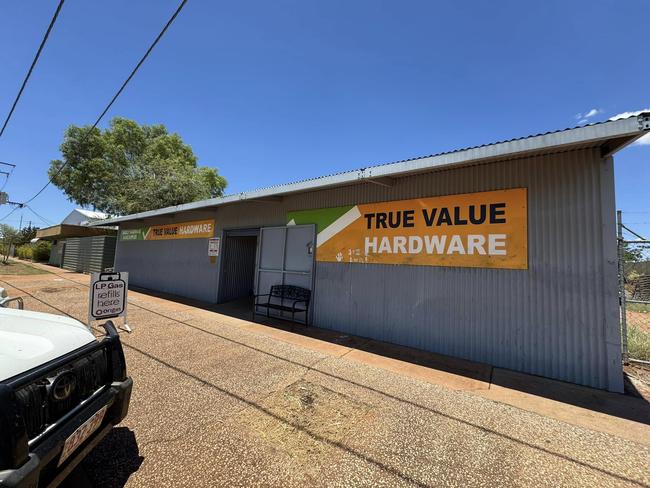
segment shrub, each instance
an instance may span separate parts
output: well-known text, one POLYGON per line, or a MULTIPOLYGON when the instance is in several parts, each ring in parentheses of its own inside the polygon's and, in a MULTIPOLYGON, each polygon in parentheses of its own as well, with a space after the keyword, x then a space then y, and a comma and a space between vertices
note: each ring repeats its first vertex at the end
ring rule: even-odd
POLYGON ((39 241, 33 245, 32 250, 32 257, 34 261, 41 262, 48 261, 50 256, 51 248, 51 242, 47 241, 39 241))
POLYGON ((31 245, 26 244, 24 245, 18 246, 16 249, 16 253, 18 257, 18 258, 22 259, 31 260, 33 257, 33 250, 31 245))
POLYGON ((628 347, 629 357, 636 359, 646 360, 650 360, 650 334, 646 332, 639 327, 632 325, 628 327, 628 347))

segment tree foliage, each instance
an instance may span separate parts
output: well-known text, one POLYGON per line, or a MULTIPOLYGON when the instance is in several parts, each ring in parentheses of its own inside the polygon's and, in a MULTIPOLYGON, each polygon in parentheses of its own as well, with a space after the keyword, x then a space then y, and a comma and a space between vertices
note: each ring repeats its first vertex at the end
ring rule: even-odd
POLYGON ((117 117, 111 120, 109 128, 103 131, 86 127, 71 126, 67 129, 61 146, 62 160, 53 160, 50 165, 49 175, 55 185, 66 193, 69 199, 85 207, 92 207, 110 214, 128 214, 196 201, 222 195, 227 183, 225 179, 213 168, 197 166, 197 159, 190 146, 186 145, 178 134, 170 134, 164 125, 140 125, 131 120, 117 117))
POLYGON ((626 262, 640 262, 645 260, 644 257, 645 252, 649 247, 646 245, 634 245, 630 243, 623 243, 623 260, 626 262))
POLYGON ((16 229, 11 226, 7 224, 0 224, 0 253, 2 257, 2 263, 5 264, 7 263, 11 253, 12 246, 14 246, 19 239, 19 233, 16 229))
POLYGON ((22 228, 18 233, 16 245, 21 245, 26 244, 36 237, 36 235, 38 228, 30 224, 27 226, 22 228))

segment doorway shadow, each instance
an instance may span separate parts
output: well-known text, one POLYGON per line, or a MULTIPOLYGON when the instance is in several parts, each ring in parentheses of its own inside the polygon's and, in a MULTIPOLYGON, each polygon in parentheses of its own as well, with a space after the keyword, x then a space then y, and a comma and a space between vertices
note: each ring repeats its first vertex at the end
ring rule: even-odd
POLYGON ((643 397, 626 375, 625 380, 625 394, 619 394, 566 382, 500 368, 487 364, 449 356, 352 335, 332 330, 259 315, 253 321, 253 299, 248 297, 219 304, 212 304, 137 288, 139 292, 185 304, 231 317, 254 322, 277 329, 335 344, 411 364, 484 382, 491 387, 496 386, 582 408, 616 417, 650 425, 650 398, 643 397))

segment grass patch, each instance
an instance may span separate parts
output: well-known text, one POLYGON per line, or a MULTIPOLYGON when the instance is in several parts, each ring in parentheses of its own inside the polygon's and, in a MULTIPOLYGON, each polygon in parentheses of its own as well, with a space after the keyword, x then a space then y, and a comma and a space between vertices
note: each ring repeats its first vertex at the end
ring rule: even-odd
POLYGON ((626 302, 626 310, 631 311, 642 313, 650 313, 650 304, 646 303, 636 303, 626 302))
POLYGON ((49 272, 42 270, 21 262, 11 261, 7 263, 0 263, 0 275, 30 275, 45 274, 49 272))
POLYGON ((638 327, 631 324, 628 328, 628 352, 630 358, 645 360, 650 360, 650 334, 644 331, 638 327))

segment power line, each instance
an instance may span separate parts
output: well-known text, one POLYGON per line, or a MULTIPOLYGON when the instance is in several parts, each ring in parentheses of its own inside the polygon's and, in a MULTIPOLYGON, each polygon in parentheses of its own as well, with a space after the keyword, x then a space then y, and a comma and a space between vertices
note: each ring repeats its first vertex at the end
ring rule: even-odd
MULTIPOLYGON (((0 192, 2 192, 6 186, 8 182, 11 175, 12 175, 15 168, 15 165, 11 165, 12 167, 8 174, 7 173, 6 178, 2 186, 1 188, 0 186, 0 192)), ((7 163, 1 163, 4 164, 9 164, 7 163)))
MULTIPOLYGON (((92 132, 97 126, 123 91, 157 44, 174 21, 185 5, 188 0, 183 0, 153 42, 149 47, 145 53, 107 105, 94 123, 86 132, 84 136, 78 144, 85 142, 92 132)), ((24 202, 24 204, 29 203, 39 196, 63 170, 68 164, 67 160, 36 194, 24 202)))
POLYGON ((20 89, 15 99, 0 131, 0 137, 2 136, 13 113, 20 99, 35 66, 46 43, 59 14, 64 3, 64 0, 60 0, 56 10, 52 18, 34 58, 28 71, 24 79, 20 89))
POLYGON ((53 225, 53 223, 47 219, 43 217, 39 214, 32 208, 31 207, 26 205, 26 208, 31 212, 38 218, 45 223, 49 225, 53 225))
MULTIPOLYGON (((4 222, 15 212, 20 209, 27 208, 31 212, 38 218, 45 223, 49 225, 53 225, 53 223, 39 214, 33 209, 29 206, 22 204, 16 204, 16 206, 7 214, 4 217, 0 218, 0 222, 4 222)), ((11 221, 16 222, 16 218, 11 221)), ((22 214, 20 220, 22 222, 22 214)))
POLYGON ((4 217, 0 218, 0 222, 4 221, 5 220, 20 208, 21 208, 20 206, 16 206, 7 214, 4 217))

